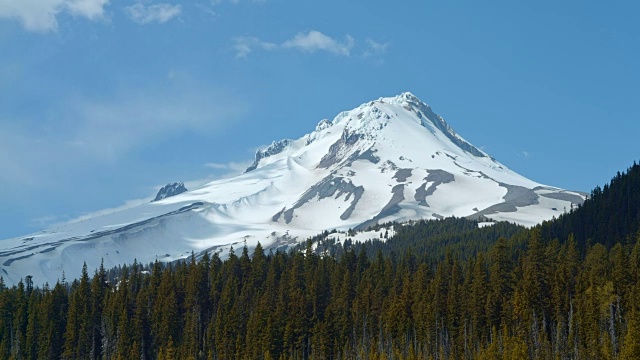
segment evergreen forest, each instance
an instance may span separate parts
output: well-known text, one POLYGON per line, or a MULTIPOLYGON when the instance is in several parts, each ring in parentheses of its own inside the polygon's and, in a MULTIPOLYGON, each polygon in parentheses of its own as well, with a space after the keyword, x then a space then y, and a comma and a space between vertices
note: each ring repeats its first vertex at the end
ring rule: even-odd
POLYGON ((223 261, 217 253, 170 264, 130 264, 111 271, 102 268, 91 274, 84 268, 80 279, 36 286, 29 276, 11 288, 0 282, 0 359, 423 359, 640 359, 640 165, 635 164, 624 173, 618 173, 607 186, 594 189, 583 206, 531 229, 504 223, 478 229, 478 221, 454 218, 395 225, 397 233, 385 241, 335 242, 327 232, 290 251, 266 252, 260 245, 250 252, 247 248, 231 250, 223 261))

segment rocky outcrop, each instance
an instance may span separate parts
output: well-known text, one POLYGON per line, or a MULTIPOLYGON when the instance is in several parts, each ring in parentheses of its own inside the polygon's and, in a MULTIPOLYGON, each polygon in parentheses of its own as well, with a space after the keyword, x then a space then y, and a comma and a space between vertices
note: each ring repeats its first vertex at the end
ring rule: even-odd
POLYGON ((160 189, 155 198, 152 202, 158 201, 163 199, 177 195, 188 191, 183 182, 175 182, 166 185, 160 189))

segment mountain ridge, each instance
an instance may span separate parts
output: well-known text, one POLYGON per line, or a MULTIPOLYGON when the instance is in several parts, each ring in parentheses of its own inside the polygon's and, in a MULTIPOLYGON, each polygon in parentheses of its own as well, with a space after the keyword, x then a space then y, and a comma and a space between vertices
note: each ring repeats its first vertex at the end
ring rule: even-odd
POLYGON ((237 177, 213 181, 198 188, 130 209, 3 242, 5 250, 0 250, 0 265, 9 282, 15 282, 30 271, 34 278, 54 282, 64 272, 72 278, 87 260, 90 269, 97 267, 102 257, 107 267, 133 262, 171 261, 189 256, 192 252, 223 252, 233 246, 254 246, 259 242, 266 248, 279 248, 294 245, 325 230, 363 229, 379 222, 436 219, 451 216, 502 220, 530 226, 559 215, 584 199, 583 194, 540 184, 516 173, 458 135, 446 121, 410 92, 393 97, 380 98, 339 114, 331 121, 322 119, 313 131, 299 138, 276 141, 266 148, 257 151, 253 164, 237 177))

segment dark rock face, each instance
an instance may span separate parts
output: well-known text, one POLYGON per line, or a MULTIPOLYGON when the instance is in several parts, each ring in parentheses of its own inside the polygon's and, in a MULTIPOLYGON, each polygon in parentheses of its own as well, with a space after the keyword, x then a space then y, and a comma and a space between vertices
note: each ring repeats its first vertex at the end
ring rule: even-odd
POLYGON ((152 202, 161 200, 170 197, 180 194, 184 192, 188 191, 183 182, 175 182, 166 185, 160 189, 155 198, 152 202))
POLYGON ((317 168, 328 168, 343 161, 345 155, 348 151, 348 149, 354 145, 362 138, 362 134, 353 133, 349 133, 348 129, 344 129, 340 139, 330 146, 328 153, 324 155, 319 164, 317 168))
POLYGON ((256 153, 254 162, 244 172, 249 172, 256 169, 262 159, 281 153, 287 146, 294 141, 289 139, 285 139, 277 142, 273 142, 270 146, 265 149, 256 151, 256 153))
POLYGON ((395 178, 397 182, 406 182, 409 177, 411 177, 412 173, 412 169, 398 169, 393 177, 394 178, 395 178))
POLYGON ((422 206, 429 206, 426 201, 426 197, 432 195, 436 190, 439 185, 449 183, 455 181, 454 175, 443 170, 436 169, 434 170, 428 170, 428 176, 424 180, 426 181, 417 189, 414 197, 417 202, 422 206), (428 182, 432 182, 429 188, 425 188, 428 182))
POLYGON ((505 184, 506 183, 497 183, 502 187, 506 188, 507 192, 503 199, 505 200, 503 203, 495 204, 468 217, 472 219, 477 219, 482 216, 503 212, 516 212, 518 207, 524 207, 539 204, 538 200, 540 196, 533 190, 521 186, 505 184))
POLYGON ((279 220, 280 216, 284 214, 284 219, 287 224, 291 222, 293 218, 295 210, 299 208, 316 197, 320 200, 331 197, 338 198, 346 194, 344 201, 351 201, 350 205, 340 217, 343 221, 349 219, 360 199, 364 193, 364 188, 361 186, 355 186, 350 180, 346 181, 341 177, 328 176, 313 186, 303 194, 301 198, 289 209, 284 209, 273 216, 272 219, 274 222, 279 220))
MULTIPOLYGON (((584 202, 584 198, 582 196, 574 194, 563 192, 558 192, 554 193, 546 193, 540 194, 540 196, 548 198, 566 201, 568 201, 576 205, 580 205, 584 202)), ((584 194, 587 195, 589 194, 584 194)))
POLYGON ((378 151, 377 150, 373 148, 369 148, 369 149, 361 153, 360 150, 356 150, 353 154, 349 156, 345 165, 348 166, 352 166, 353 162, 357 161, 358 160, 365 160, 370 162, 374 164, 377 164, 380 160, 380 158, 374 154, 378 151))
POLYGON ((378 223, 379 220, 387 216, 393 215, 399 212, 402 208, 398 205, 404 200, 404 190, 405 184, 397 184, 392 189, 392 197, 379 214, 372 218, 355 227, 354 230, 363 230, 378 223))

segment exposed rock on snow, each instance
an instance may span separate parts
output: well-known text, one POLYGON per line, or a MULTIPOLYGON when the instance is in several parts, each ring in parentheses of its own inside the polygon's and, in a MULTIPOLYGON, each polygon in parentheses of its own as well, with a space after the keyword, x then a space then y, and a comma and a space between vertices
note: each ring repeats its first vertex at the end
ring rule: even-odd
POLYGON ((166 185, 160 189, 153 201, 157 201, 183 193, 188 191, 184 184, 181 182, 175 182, 166 185))

